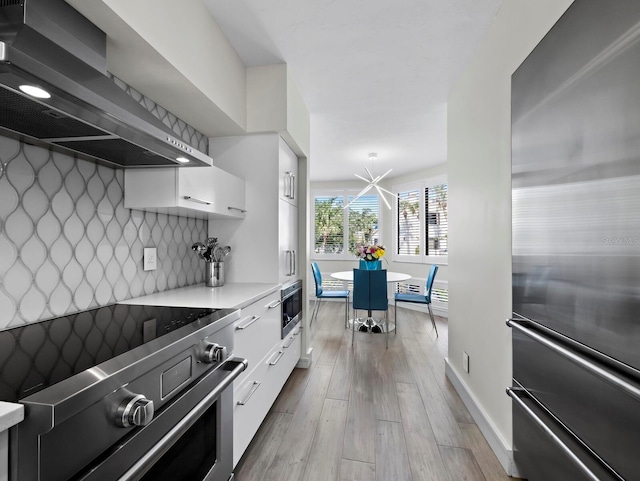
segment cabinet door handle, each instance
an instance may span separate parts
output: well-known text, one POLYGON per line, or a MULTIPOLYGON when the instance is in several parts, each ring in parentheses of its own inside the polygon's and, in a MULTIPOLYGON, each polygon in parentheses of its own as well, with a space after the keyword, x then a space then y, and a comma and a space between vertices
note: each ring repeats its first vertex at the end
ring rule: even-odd
POLYGON ((291 252, 292 251, 288 250, 286 252, 288 259, 288 269, 287 276, 291 276, 291 269, 292 263, 291 256, 291 252))
POLYGON ((290 172, 285 172, 284 175, 284 197, 286 198, 290 198, 290 172))
POLYGON ((251 389, 245 398, 237 403, 239 405, 245 405, 248 403, 250 399, 256 391, 260 386, 262 382, 254 381, 251 389))
POLYGON ((292 257, 292 262, 291 275, 295 275, 296 271, 296 251, 294 250, 291 251, 292 254, 291 259, 292 257))
POLYGON ((290 197, 291 199, 295 199, 295 182, 296 176, 292 173, 290 173, 290 179, 291 177, 290 184, 290 197))
POLYGON ((184 196, 183 198, 188 201, 206 205, 210 205, 213 203, 208 201, 192 197, 193 196, 184 196))
POLYGON ((280 360, 283 356, 285 351, 281 350, 278 352, 278 355, 274 361, 269 362, 270 365, 276 365, 280 360))
POLYGON ((283 175, 285 175, 284 188, 285 193, 285 197, 290 199, 294 199, 295 195, 294 193, 295 189, 295 176, 292 172, 288 171, 283 175))
POLYGON ((295 273, 296 266, 295 251, 293 250, 287 250, 286 252, 288 259, 288 269, 287 276, 293 276, 295 273))
POLYGON ((291 336, 286 344, 283 345, 284 348, 288 348, 292 344, 294 340, 294 336, 291 336))
POLYGON ((261 316, 254 316, 256 315, 252 316, 246 324, 240 325, 239 323, 236 327, 236 330, 244 330, 246 329, 258 320, 259 320, 261 316))
POLYGON ((236 210, 241 212, 242 213, 247 213, 247 210, 241 208, 230 206, 228 206, 227 209, 230 210, 236 210))
POLYGON ((278 301, 274 301, 266 306, 268 309, 272 309, 279 306, 282 302, 281 300, 276 300, 278 301))

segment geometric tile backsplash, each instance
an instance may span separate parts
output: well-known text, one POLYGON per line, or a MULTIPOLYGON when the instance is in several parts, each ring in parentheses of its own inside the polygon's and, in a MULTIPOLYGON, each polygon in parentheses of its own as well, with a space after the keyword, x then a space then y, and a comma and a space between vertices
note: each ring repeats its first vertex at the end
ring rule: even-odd
POLYGON ((204 265, 190 249, 192 243, 207 238, 207 221, 163 214, 126 209, 123 204, 124 172, 20 142, 0 135, 0 330, 108 304, 134 297, 202 282, 204 278, 204 265), (157 270, 144 272, 142 264, 143 247, 157 247, 157 270))

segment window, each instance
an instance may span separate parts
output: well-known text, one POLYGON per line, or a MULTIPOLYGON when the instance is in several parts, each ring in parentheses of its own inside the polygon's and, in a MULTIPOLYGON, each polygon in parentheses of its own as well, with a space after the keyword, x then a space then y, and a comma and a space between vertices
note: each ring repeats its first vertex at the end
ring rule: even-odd
POLYGON ((313 234, 314 242, 314 257, 351 258, 356 246, 362 244, 380 244, 380 212, 379 199, 377 195, 363 195, 354 201, 359 191, 339 191, 316 193, 314 197, 314 230, 313 234), (343 208, 353 201, 348 209, 343 208))
POLYGON ((447 207, 448 191, 447 180, 444 177, 395 187, 394 190, 398 196, 394 221, 395 233, 394 260, 398 261, 432 263, 437 262, 446 262, 448 254, 448 211, 447 207))
POLYGON ((315 241, 314 252, 325 254, 341 254, 344 250, 344 226, 343 197, 333 196, 316 196, 314 204, 315 216, 315 230, 314 237, 315 241))

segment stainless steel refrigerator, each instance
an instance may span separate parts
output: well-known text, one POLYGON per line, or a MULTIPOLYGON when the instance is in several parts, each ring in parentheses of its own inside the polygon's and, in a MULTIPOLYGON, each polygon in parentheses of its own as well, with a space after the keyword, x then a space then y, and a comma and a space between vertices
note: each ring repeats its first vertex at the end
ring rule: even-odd
POLYGON ((520 473, 531 481, 640 480, 640 0, 576 0, 512 76, 512 215, 513 319, 509 320, 513 338, 513 386, 507 390, 513 405, 514 459, 520 473))

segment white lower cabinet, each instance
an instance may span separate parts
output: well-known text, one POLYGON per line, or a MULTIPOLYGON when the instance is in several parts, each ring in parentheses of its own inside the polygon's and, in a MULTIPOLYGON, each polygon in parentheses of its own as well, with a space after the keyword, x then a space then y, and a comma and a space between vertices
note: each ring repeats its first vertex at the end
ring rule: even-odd
POLYGON ((280 340, 258 364, 244 377, 242 381, 234 385, 234 467, 239 461, 270 409, 298 361, 301 354, 300 326, 298 324, 285 338, 280 340))
POLYGON ((280 342, 281 334, 281 321, 280 292, 278 291, 242 309, 240 318, 235 324, 234 347, 234 356, 248 359, 248 367, 234 382, 235 387, 239 386, 249 374, 268 353, 280 342))

